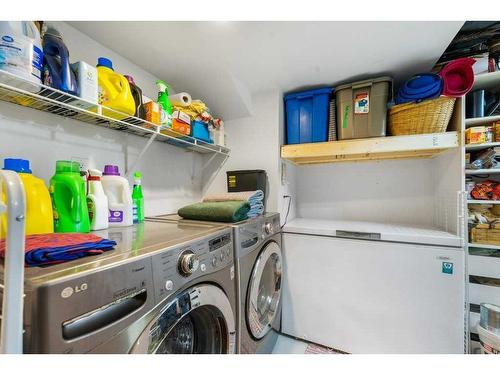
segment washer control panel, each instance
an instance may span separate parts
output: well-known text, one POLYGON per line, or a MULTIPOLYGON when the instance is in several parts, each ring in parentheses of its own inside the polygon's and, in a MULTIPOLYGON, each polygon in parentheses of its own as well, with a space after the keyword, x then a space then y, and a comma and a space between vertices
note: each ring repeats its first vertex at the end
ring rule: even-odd
POLYGON ((206 237, 202 239, 194 241, 181 247, 168 249, 152 257, 153 269, 153 276, 155 292, 155 300, 157 304, 170 295, 180 290, 184 285, 192 280, 205 274, 209 274, 231 266, 233 263, 233 248, 232 233, 231 229, 226 229, 214 235, 206 237))

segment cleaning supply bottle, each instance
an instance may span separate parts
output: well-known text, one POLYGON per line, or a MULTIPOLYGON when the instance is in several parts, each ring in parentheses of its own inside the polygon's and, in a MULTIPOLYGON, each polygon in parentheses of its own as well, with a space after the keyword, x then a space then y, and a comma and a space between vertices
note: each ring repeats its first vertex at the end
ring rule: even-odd
POLYGON ((108 200, 109 213, 108 216, 109 226, 129 226, 133 224, 133 202, 129 184, 126 178, 120 176, 119 169, 117 165, 106 165, 101 179, 103 188, 108 200))
POLYGON ((123 76, 128 80, 132 93, 136 107, 135 111, 134 116, 143 119, 147 118, 146 117, 145 109, 143 103, 143 97, 141 88, 136 85, 134 80, 132 76, 127 75, 123 76))
POLYGON ((136 106, 128 80, 122 75, 115 72, 113 68, 112 61, 103 57, 99 57, 97 67, 99 98, 99 102, 103 107, 107 107, 115 111, 111 111, 104 108, 102 110, 103 115, 120 120, 122 120, 130 116, 133 116, 136 110, 136 106))
POLYGON ((159 91, 158 94, 158 102, 164 110, 164 114, 159 122, 162 124, 166 124, 171 126, 171 119, 173 111, 173 108, 169 98, 168 86, 165 82, 161 80, 157 80, 156 83, 159 91))
POLYGON ((69 55, 68 49, 64 43, 60 32, 54 27, 49 25, 43 35, 43 51, 44 55, 43 76, 43 83, 54 88, 76 96, 80 95, 79 94, 76 77, 70 66, 69 55))
MULTIPOLYGON (((41 82, 43 58, 42 46, 39 31, 34 22, 30 21, 0 21, 0 69, 16 75, 35 83, 40 84, 41 82)), ((38 91, 39 87, 34 86, 32 91, 38 91)))
POLYGON ((104 190, 101 182, 102 172, 96 169, 89 169, 87 177, 87 205, 89 214, 90 226, 91 230, 100 230, 108 228, 108 199, 104 192, 104 190))
POLYGON ((134 172, 134 184, 132 193, 133 207, 133 220, 134 224, 136 223, 140 223, 144 221, 144 198, 142 190, 141 181, 142 176, 140 172, 134 172))
POLYGON ((84 180, 80 177, 80 167, 78 162, 64 161, 56 161, 56 171, 50 182, 50 190, 52 201, 54 216, 54 226, 56 232, 73 232, 88 233, 90 230, 90 223, 85 191, 86 192, 84 180))
MULTIPOLYGON (((30 164, 29 160, 8 158, 4 160, 4 170, 10 170, 18 173, 24 186, 26 198, 26 235, 53 233, 53 215, 51 201, 49 192, 43 180, 34 176, 30 168, 30 164)), ((1 215, 1 233, 0 238, 5 238, 7 221, 5 215, 1 215)), ((3 192, 1 201, 5 202, 6 198, 3 192)))

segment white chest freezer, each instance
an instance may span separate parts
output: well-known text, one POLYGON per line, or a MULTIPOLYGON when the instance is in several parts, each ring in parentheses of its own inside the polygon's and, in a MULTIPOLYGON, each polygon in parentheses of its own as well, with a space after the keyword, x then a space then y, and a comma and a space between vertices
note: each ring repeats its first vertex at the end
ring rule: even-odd
POLYGON ((286 334, 351 353, 464 353, 464 315, 465 311, 464 288, 464 254, 460 238, 444 232, 390 225, 354 222, 296 219, 285 226, 283 235, 284 277, 282 317, 282 331, 286 334), (341 238, 348 236, 357 238, 341 238))

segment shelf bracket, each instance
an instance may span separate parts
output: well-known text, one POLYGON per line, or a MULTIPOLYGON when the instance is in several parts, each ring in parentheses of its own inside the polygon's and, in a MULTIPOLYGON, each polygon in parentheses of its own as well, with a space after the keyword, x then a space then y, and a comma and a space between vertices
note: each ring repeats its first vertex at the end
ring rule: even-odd
POLYGON ((150 138, 137 157, 134 161, 129 168, 127 168, 125 175, 129 177, 130 174, 135 168, 140 161, 151 145, 155 140, 159 133, 155 132, 150 138))

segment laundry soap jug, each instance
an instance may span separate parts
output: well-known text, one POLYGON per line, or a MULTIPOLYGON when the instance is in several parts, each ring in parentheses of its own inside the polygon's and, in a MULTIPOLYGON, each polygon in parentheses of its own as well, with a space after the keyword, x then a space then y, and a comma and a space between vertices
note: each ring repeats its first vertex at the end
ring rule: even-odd
POLYGON ((168 86, 165 82, 161 80, 157 80, 156 83, 159 91, 158 94, 158 102, 163 110, 160 119, 160 124, 165 124, 170 127, 172 122, 171 117, 172 119, 173 108, 169 98, 168 86))
POLYGON ((50 181, 50 192, 52 201, 54 216, 54 226, 55 232, 73 232, 88 233, 90 230, 90 223, 88 210, 87 206, 85 184, 80 175, 80 167, 78 162, 64 161, 56 161, 56 172, 50 181))
POLYGON ((87 205, 89 214, 90 226, 91 230, 100 230, 108 228, 108 199, 104 192, 104 190, 101 182, 102 172, 96 169, 91 169, 88 171, 87 182, 87 205))
POLYGON ((144 119, 146 118, 146 114, 145 109, 143 104, 143 100, 142 89, 136 85, 134 80, 132 76, 127 75, 123 76, 128 80, 130 87, 134 100, 136 108, 135 111, 134 116, 139 118, 144 119))
POLYGON ((98 103, 98 88, 97 71, 96 67, 83 61, 78 61, 78 62, 71 64, 71 68, 75 75, 77 80, 79 96, 82 100, 75 100, 70 103, 84 109, 94 108, 98 103))
POLYGON ((43 35, 43 51, 44 55, 43 74, 43 83, 46 85, 73 95, 78 96, 79 94, 77 82, 75 75, 70 66, 69 53, 68 49, 64 43, 61 35, 55 27, 48 25, 43 35))
POLYGON ((133 225, 133 202, 129 184, 127 180, 120 175, 118 166, 114 165, 106 165, 101 179, 103 188, 108 200, 109 213, 108 216, 109 226, 128 226, 133 225))
MULTIPOLYGON (((10 170, 18 173, 24 186, 26 198, 26 235, 53 233, 53 215, 51 201, 49 192, 43 180, 33 175, 30 169, 30 164, 29 160, 8 158, 4 160, 4 170, 10 170)), ((7 222, 5 214, 1 216, 1 233, 0 238, 5 238, 6 234, 6 228, 7 222)), ((2 200, 5 204, 6 198, 2 192, 2 200)))
POLYGON ((113 68, 112 61, 103 57, 99 57, 97 66, 99 95, 99 102, 102 106, 115 110, 111 111, 104 108, 102 110, 103 115, 120 120, 133 116, 136 110, 136 106, 128 80, 122 75, 115 72, 113 68))
MULTIPOLYGON (((0 69, 8 72, 35 83, 41 84, 43 56, 41 40, 39 31, 34 22, 30 21, 0 21, 0 69)), ((33 85, 33 92, 39 91, 39 87, 33 85)))

